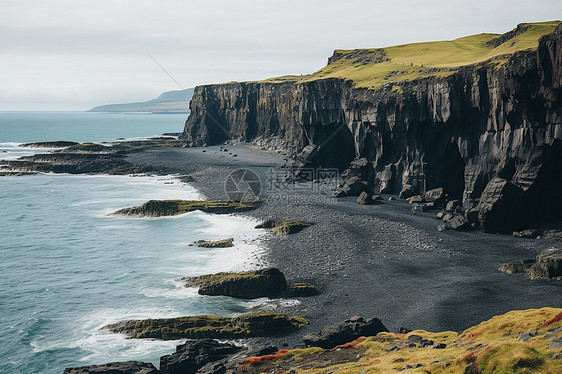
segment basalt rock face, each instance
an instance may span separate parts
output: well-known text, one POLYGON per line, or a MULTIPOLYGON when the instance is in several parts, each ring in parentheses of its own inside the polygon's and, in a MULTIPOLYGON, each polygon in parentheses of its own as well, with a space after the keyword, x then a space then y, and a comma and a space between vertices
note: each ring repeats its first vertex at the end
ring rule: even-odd
POLYGON ((201 86, 196 88, 182 138, 194 145, 215 144, 230 139, 249 141, 267 138, 281 138, 288 152, 296 155, 306 146, 314 144, 315 148, 309 159, 312 165, 346 169, 354 159, 367 159, 366 163, 349 175, 367 184, 369 193, 399 193, 406 186, 412 186, 413 194, 421 194, 426 190, 442 187, 450 200, 461 199, 467 210, 476 206, 489 182, 499 177, 520 188, 527 203, 522 216, 529 221, 546 220, 562 217, 562 200, 558 195, 562 185, 562 24, 554 32, 541 38, 537 49, 516 52, 499 66, 493 61, 460 67, 446 77, 433 77, 400 83, 400 90, 393 89, 389 83, 378 89, 355 89, 352 82, 338 79, 322 79, 297 83, 288 81, 279 83, 261 82, 201 86))

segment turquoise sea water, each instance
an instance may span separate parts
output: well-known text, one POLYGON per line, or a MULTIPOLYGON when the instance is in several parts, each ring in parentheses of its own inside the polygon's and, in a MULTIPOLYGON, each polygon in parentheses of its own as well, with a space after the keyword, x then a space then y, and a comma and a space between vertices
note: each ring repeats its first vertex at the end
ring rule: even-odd
MULTIPOLYGON (((200 314, 235 315, 262 304, 265 300, 245 301, 196 295, 196 290, 181 287, 180 277, 218 271, 238 270, 253 266, 259 259, 260 246, 258 230, 253 229, 255 222, 240 217, 218 216, 195 212, 176 217, 158 218, 117 217, 108 214, 114 210, 153 199, 175 198, 186 199, 203 197, 196 190, 169 177, 96 176, 43 174, 29 176, 0 178, 0 332, 0 373, 61 373, 65 367, 128 360, 152 361, 157 367, 159 356, 172 352, 178 341, 162 342, 147 340, 134 340, 99 329, 106 324, 126 319, 165 317, 200 314), (187 245, 198 239, 221 239, 234 236, 236 247, 212 250, 187 245)), ((102 115, 92 113, 16 114, 18 126, 13 124, 13 114, 0 114, 0 143, 13 155, 19 142, 54 140, 97 141, 146 136, 180 131, 185 119, 174 115, 148 116, 102 115)))

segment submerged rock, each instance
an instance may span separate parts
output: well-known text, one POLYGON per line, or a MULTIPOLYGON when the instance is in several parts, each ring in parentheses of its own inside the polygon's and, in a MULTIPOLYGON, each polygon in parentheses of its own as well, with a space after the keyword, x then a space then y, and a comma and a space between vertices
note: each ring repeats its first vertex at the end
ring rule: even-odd
POLYGON ((172 216, 198 210, 208 213, 223 214, 227 214, 252 210, 258 207, 260 202, 256 200, 233 201, 225 200, 212 200, 208 201, 190 200, 151 200, 139 206, 121 209, 112 214, 116 215, 141 216, 155 217, 166 216, 172 216))
POLYGON ((233 242, 233 238, 227 238, 229 239, 225 239, 216 241, 211 241, 201 240, 197 241, 189 245, 205 248, 223 248, 232 247, 234 246, 233 242))
POLYGON ((126 362, 116 362, 97 365, 93 365, 80 367, 68 368, 64 369, 64 374, 140 374, 165 374, 155 368, 153 364, 136 361, 128 361, 126 362))
POLYGON ((131 338, 149 338, 165 340, 215 338, 213 339, 234 339, 270 336, 291 333, 306 325, 307 321, 300 317, 291 317, 286 315, 273 313, 254 313, 231 318, 207 315, 157 319, 131 320, 108 325, 102 328, 115 333, 122 333, 131 338))
POLYGON ((194 277, 182 278, 186 287, 199 287, 198 293, 203 295, 218 296, 220 295, 248 299, 264 297, 279 297, 287 288, 287 284, 284 276, 282 272, 275 268, 266 269, 236 273, 223 273, 211 274, 194 277))
POLYGON ((337 323, 324 328, 317 334, 309 334, 304 336, 303 339, 305 345, 318 347, 326 349, 334 348, 335 346, 344 344, 352 341, 362 336, 374 336, 381 332, 389 332, 378 318, 375 318, 366 320, 359 316, 357 316, 343 322, 337 323))

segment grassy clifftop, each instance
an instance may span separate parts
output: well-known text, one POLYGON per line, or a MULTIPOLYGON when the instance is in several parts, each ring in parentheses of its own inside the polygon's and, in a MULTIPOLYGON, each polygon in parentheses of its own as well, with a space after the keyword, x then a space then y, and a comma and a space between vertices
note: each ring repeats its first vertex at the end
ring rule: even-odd
POLYGON ((254 357, 249 359, 239 368, 239 372, 252 373, 271 372, 286 373, 294 369, 297 374, 329 373, 334 374, 344 374, 395 373, 406 369, 408 373, 533 373, 554 374, 562 372, 562 308, 543 308, 511 312, 495 317, 459 334, 451 331, 435 333, 418 330, 406 334, 380 333, 376 337, 362 338, 331 350, 325 350, 314 348, 283 351, 270 357, 254 357))
POLYGON ((540 37, 550 33, 562 22, 559 21, 519 24, 516 29, 502 35, 486 33, 464 37, 450 41, 441 41, 409 44, 373 49, 336 50, 330 59, 327 66, 313 74, 301 76, 287 76, 269 79, 264 81, 273 83, 290 81, 299 82, 307 82, 321 79, 338 78, 353 81, 357 87, 378 89, 385 83, 392 84, 427 77, 439 77, 450 75, 460 67, 489 61, 499 65, 506 61, 515 52, 537 48, 540 37))

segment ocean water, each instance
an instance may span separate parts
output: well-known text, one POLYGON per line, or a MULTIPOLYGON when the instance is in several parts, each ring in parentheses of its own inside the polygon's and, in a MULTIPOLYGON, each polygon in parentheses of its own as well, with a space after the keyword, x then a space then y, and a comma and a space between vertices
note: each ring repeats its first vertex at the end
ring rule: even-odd
MULTIPOLYGON (((61 373, 65 367, 86 365, 113 361, 136 360, 152 362, 158 367, 159 356, 171 353, 180 341, 161 341, 131 339, 99 329, 104 325, 125 319, 167 317, 198 314, 235 315, 267 303, 266 300, 243 301, 224 297, 210 297, 198 295, 195 290, 182 287, 179 277, 219 271, 241 270, 256 266, 260 259, 260 232, 254 229, 256 222, 240 217, 193 212, 174 217, 152 218, 122 217, 109 215, 117 209, 139 204, 150 199, 195 199, 203 197, 198 191, 169 177, 97 176, 40 174, 20 177, 0 177, 0 332, 0 373, 61 373), (192 241, 220 239, 234 237, 235 248, 206 249, 189 246, 192 241)), ((97 141, 146 136, 180 131, 184 119, 173 115, 131 116, 68 113, 16 114, 18 126, 8 123, 15 117, 0 113, 0 142, 5 150, 17 153, 17 144, 23 142, 53 140, 97 141), (50 129, 59 135, 49 135, 50 129)))

